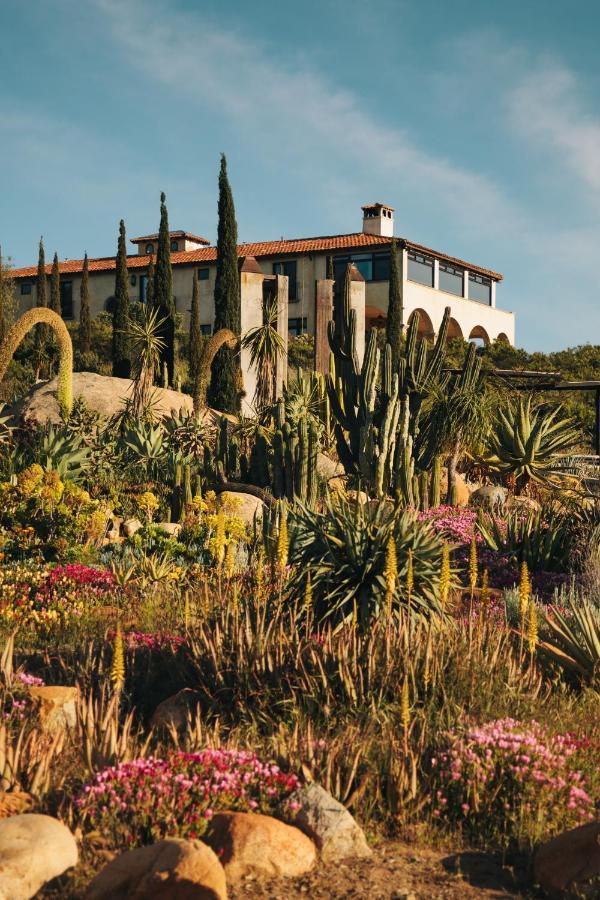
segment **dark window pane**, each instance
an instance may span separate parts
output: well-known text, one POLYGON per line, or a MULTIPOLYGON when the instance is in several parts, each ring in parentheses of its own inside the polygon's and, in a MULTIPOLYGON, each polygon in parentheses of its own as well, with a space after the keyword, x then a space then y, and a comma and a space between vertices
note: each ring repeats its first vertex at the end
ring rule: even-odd
POLYGON ((390 253, 381 253, 379 254, 374 254, 373 259, 373 281, 384 281, 389 280, 390 274, 390 253))
POLYGON ((469 298, 488 305, 491 303, 491 280, 484 276, 476 275, 470 272, 469 279, 469 298))
POLYGON ((147 298, 147 294, 148 276, 145 274, 139 276, 139 299, 141 303, 145 303, 147 298))
POLYGON ((170 246, 171 251, 174 252, 178 251, 178 243, 176 240, 172 240, 174 241, 171 241, 170 246))
POLYGON ((408 279, 421 284, 432 287, 433 285, 433 258, 417 253, 410 252, 408 258, 408 279))
POLYGON ((439 268, 439 289, 445 292, 451 293, 459 296, 463 296, 463 271, 452 266, 440 263, 439 268))
POLYGON ((63 319, 73 319, 72 281, 60 282, 60 292, 61 312, 63 319))
POLYGON ((296 259, 291 261, 279 262, 273 262, 273 274, 280 275, 288 277, 288 301, 294 301, 298 299, 297 282, 297 263, 296 259))
POLYGON ((212 324, 201 324, 200 326, 201 334, 204 335, 210 336, 212 333, 212 324))
POLYGON ((198 279, 201 281, 210 279, 209 278, 210 271, 208 268, 198 269, 198 279))
POLYGON ((147 243, 146 246, 145 251, 146 249, 146 254, 153 254, 154 250, 154 245, 151 243, 147 243))
POLYGON ((359 254, 351 257, 353 263, 362 275, 365 281, 373 281, 373 259, 371 254, 359 254))
POLYGON ((337 285, 342 284, 345 277, 346 268, 350 260, 348 256, 340 256, 333 259, 334 277, 337 285))
POLYGON ((297 336, 301 334, 306 333, 307 329, 307 317, 296 317, 294 318, 288 318, 288 333, 293 336, 297 336))
POLYGON ((22 283, 20 287, 20 291, 21 295, 31 295, 32 291, 32 285, 29 283, 22 283))

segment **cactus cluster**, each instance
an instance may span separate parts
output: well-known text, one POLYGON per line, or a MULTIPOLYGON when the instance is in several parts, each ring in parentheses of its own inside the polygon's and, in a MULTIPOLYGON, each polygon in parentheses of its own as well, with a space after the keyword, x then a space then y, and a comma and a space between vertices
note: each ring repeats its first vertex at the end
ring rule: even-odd
POLYGON ((284 402, 280 401, 277 406, 277 426, 272 442, 272 479, 273 493, 276 498, 299 499, 305 504, 312 506, 316 502, 318 485, 317 476, 317 456, 319 448, 319 435, 317 426, 315 421, 304 416, 300 417, 296 427, 286 420, 284 402))
POLYGON ((418 339, 419 313, 413 315, 397 370, 393 371, 391 346, 386 343, 383 353, 378 349, 376 332, 372 330, 361 366, 358 361, 355 348, 356 314, 350 307, 348 271, 340 305, 329 327, 328 334, 333 363, 327 382, 331 410, 335 420, 335 435, 338 454, 347 474, 356 475, 373 496, 396 495, 408 505, 418 506, 421 495, 428 496, 430 478, 419 477, 416 467, 416 441, 422 404, 433 386, 445 380, 442 370, 450 310, 446 309, 435 343, 430 350, 427 341, 418 339))

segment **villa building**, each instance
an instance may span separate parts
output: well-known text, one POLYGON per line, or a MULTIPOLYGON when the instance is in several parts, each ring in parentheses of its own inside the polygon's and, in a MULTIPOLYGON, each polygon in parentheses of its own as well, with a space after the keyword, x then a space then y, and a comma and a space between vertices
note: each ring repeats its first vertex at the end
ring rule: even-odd
MULTIPOLYGON (((336 282, 340 283, 347 264, 352 262, 365 280, 365 328, 382 327, 386 319, 391 243, 394 232, 394 209, 376 202, 363 208, 362 231, 339 235, 243 244, 237 248, 240 259, 253 257, 265 276, 283 275, 288 277, 288 331, 290 335, 315 332, 316 282, 326 278, 330 257, 336 282)), ((496 307, 497 286, 503 280, 500 273, 398 237, 396 241, 401 261, 405 322, 418 309, 421 333, 430 337, 437 333, 446 306, 451 308, 450 335, 487 343, 499 339, 514 343, 515 329, 514 314, 496 307)), ((214 312, 213 295, 216 267, 216 248, 205 238, 183 231, 171 231, 170 235, 175 303, 185 322, 189 317, 194 269, 198 272, 202 331, 211 333, 214 312)), ((113 307, 115 280, 115 257, 89 259, 89 282, 92 317, 113 307)), ((146 295, 149 258, 156 255, 158 235, 152 234, 131 239, 138 252, 127 259, 130 299, 143 302, 146 295)), ((83 260, 68 260, 59 263, 62 312, 65 320, 78 318, 83 260)), ((37 266, 13 270, 21 311, 36 305, 37 266)))

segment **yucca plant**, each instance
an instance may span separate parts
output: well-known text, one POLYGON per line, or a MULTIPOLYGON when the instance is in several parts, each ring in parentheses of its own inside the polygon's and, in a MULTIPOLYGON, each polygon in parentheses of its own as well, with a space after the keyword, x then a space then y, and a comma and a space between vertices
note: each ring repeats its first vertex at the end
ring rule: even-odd
POLYGON ((544 617, 544 636, 537 646, 542 656, 550 660, 576 680, 600 687, 600 607, 586 598, 572 594, 567 598, 565 610, 551 607, 544 617))
POLYGON ((277 329, 277 303, 271 300, 265 309, 263 324, 252 329, 245 334, 241 343, 242 348, 248 350, 250 355, 250 363, 256 372, 256 386, 253 400, 256 408, 260 409, 273 403, 276 393, 276 375, 277 361, 285 352, 285 347, 283 339, 277 329))
POLYGON ((561 455, 573 449, 579 438, 578 432, 573 426, 574 419, 561 417, 562 405, 547 413, 541 406, 532 407, 531 398, 520 398, 516 405, 509 403, 498 411, 497 423, 489 430, 488 449, 485 459, 490 468, 506 476, 515 476, 517 493, 521 493, 530 481, 545 482, 557 469, 561 455))
POLYGON ((289 512, 290 540, 289 562, 297 569, 292 579, 292 589, 302 590, 307 571, 311 572, 311 584, 317 618, 343 624, 356 614, 360 625, 365 628, 385 606, 389 588, 385 574, 389 543, 392 538, 396 545, 398 584, 392 605, 395 610, 403 600, 403 589, 411 550, 414 581, 411 602, 413 609, 425 614, 438 609, 437 587, 443 544, 427 524, 419 523, 414 511, 394 509, 388 500, 368 503, 337 497, 327 499, 325 512, 310 511, 299 505, 289 512))

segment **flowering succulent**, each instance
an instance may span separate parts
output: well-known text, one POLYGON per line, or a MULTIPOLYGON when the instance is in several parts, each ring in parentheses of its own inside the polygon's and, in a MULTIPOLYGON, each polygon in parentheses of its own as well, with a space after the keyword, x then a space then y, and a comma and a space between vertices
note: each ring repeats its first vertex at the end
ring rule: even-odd
POLYGON ((588 791, 587 779, 579 769, 582 762, 580 751, 590 752, 585 741, 579 741, 571 734, 551 734, 535 721, 524 723, 507 718, 449 733, 447 741, 438 756, 432 760, 434 789, 432 793, 433 815, 440 821, 462 827, 470 839, 480 843, 501 841, 504 845, 525 840, 533 841, 556 831, 569 828, 594 818, 594 802, 588 791), (531 834, 531 827, 539 827, 541 833, 531 834))
POLYGON ((261 762, 255 754, 245 751, 207 749, 196 753, 173 752, 164 758, 139 759, 100 771, 90 784, 85 785, 75 803, 83 822, 113 838, 116 845, 134 846, 154 842, 173 833, 184 838, 198 838, 205 832, 215 810, 258 811, 265 813, 275 813, 299 785, 299 780, 294 774, 286 774, 275 764, 261 762))

